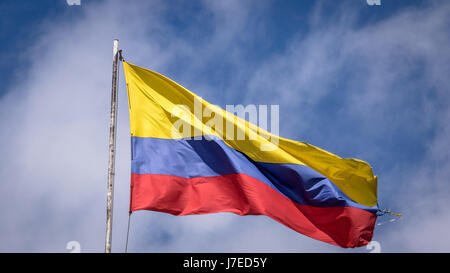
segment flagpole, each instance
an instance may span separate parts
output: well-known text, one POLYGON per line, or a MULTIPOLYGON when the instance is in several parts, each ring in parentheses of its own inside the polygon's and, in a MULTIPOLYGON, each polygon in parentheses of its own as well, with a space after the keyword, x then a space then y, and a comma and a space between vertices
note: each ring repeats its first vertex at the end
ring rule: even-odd
POLYGON ((113 46, 113 60, 112 79, 111 102, 110 126, 109 149, 109 156, 107 193, 107 202, 106 225, 105 253, 111 253, 112 230, 113 212, 113 201, 114 187, 115 165, 116 136, 117 114, 117 93, 118 49, 118 39, 115 39, 113 46))

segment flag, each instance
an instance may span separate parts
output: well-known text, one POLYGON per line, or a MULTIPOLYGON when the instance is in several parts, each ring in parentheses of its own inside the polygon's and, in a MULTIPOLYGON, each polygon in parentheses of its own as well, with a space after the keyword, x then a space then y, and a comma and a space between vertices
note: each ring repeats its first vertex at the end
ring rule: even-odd
POLYGON ((321 241, 343 247, 359 247, 367 244, 372 239, 377 209, 377 177, 373 175, 370 165, 360 160, 343 158, 309 144, 280 137, 253 123, 207 102, 174 81, 153 71, 123 62, 128 94, 132 151, 130 211, 147 210, 169 213, 175 215, 191 215, 224 212, 230 212, 240 215, 265 215, 302 234, 321 241))

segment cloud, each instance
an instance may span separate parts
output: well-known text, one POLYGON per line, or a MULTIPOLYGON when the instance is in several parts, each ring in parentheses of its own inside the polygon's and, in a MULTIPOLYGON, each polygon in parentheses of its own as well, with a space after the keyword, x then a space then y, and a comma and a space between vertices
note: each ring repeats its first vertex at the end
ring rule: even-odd
MULTIPOLYGON (((43 33, 27 54, 31 65, 27 70, 18 72, 23 80, 7 91, 0 101, 0 118, 3 161, 0 165, 0 218, 0 251, 65 251, 65 244, 73 239, 79 241, 83 252, 102 251, 104 243, 108 128, 113 38, 119 38, 126 60, 166 74, 211 102, 223 105, 242 103, 280 104, 281 135, 306 141, 341 155, 361 158, 370 162, 380 176, 379 193, 381 204, 405 213, 405 220, 379 227, 374 238, 381 242, 382 251, 448 251, 449 239, 439 232, 449 221, 449 212, 445 205, 449 190, 448 141, 450 136, 448 100, 449 44, 448 24, 450 5, 435 2, 420 10, 411 8, 395 13, 384 20, 360 25, 358 10, 343 8, 334 13, 318 8, 311 16, 307 32, 297 32, 285 47, 260 57, 251 53, 272 36, 263 17, 271 11, 272 2, 210 1, 172 6, 165 1, 135 1, 126 5, 118 0, 81 6, 79 17, 67 20, 62 16, 42 26, 43 33)), ((178 217, 155 212, 137 212, 133 215, 129 251, 267 252, 342 251, 338 248, 307 238, 263 216, 240 217, 229 213, 178 217)), ((121 67, 120 85, 113 241, 113 251, 123 251, 128 212, 130 151, 127 100, 121 67)))
POLYGON ((405 219, 388 227, 380 226, 375 237, 386 251, 448 251, 450 238, 442 231, 449 221, 450 213, 446 205, 450 192, 448 167, 450 130, 448 124, 449 81, 448 77, 450 54, 447 48, 450 43, 450 36, 448 32, 450 7, 448 3, 434 2, 424 8, 408 8, 376 23, 360 24, 353 10, 331 18, 320 9, 312 16, 310 34, 306 36, 298 35, 283 54, 273 56, 256 71, 248 86, 247 101, 258 99, 261 103, 279 102, 285 130, 298 139, 305 139, 340 155, 365 159, 371 163, 379 177, 379 195, 381 205, 405 213, 405 219), (295 125, 295 130, 286 129, 295 125))

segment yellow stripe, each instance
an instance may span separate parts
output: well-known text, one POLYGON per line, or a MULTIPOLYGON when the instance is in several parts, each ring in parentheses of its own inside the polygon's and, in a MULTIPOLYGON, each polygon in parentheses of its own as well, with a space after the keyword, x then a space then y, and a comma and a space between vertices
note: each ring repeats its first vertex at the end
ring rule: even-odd
POLYGON ((252 159, 260 162, 297 164, 306 165, 322 174, 335 184, 350 198, 356 202, 370 207, 377 204, 377 177, 373 175, 370 165, 363 161, 355 159, 344 159, 314 146, 306 143, 278 137, 224 110, 201 99, 201 109, 210 109, 215 115, 206 119, 194 114, 194 101, 200 98, 177 83, 155 72, 124 62, 124 68, 129 101, 131 136, 144 137, 164 138, 168 139, 206 135, 214 135, 220 137, 228 145, 244 153, 252 159), (177 131, 173 132, 174 124, 184 123, 193 128, 184 135, 177 131), (208 126, 214 118, 223 121, 222 126, 208 126), (233 136, 227 136, 227 124, 232 125, 235 132, 233 136), (245 136, 244 140, 237 140, 237 131, 243 132, 245 136), (178 105, 184 105, 189 109, 184 109, 178 105), (176 117, 171 114, 178 111, 176 117), (273 143, 278 139, 278 145, 273 143), (266 150, 260 149, 265 145, 266 150))

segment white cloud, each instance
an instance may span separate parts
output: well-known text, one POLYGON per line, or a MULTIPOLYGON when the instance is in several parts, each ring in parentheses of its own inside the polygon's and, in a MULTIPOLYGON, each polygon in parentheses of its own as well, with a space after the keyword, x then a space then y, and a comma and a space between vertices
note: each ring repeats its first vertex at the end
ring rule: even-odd
POLYGON ((284 54, 273 56, 256 72, 248 87, 247 102, 257 98, 264 103, 274 100, 279 101, 284 127, 296 123, 295 130, 283 128, 296 137, 304 136, 341 155, 362 158, 371 162, 379 176, 379 194, 381 205, 406 214, 403 220, 377 229, 375 239, 381 242, 384 251, 449 251, 450 238, 444 231, 450 217, 450 211, 446 205, 450 191, 448 180, 450 176, 448 161, 450 157, 449 147, 450 131, 448 124, 450 79, 446 76, 450 70, 450 53, 447 48, 450 44, 448 29, 450 25, 450 4, 441 2, 434 2, 424 9, 412 8, 370 25, 360 26, 352 14, 342 13, 339 18, 325 17, 320 8, 312 17, 310 35, 296 37, 284 54), (408 151, 397 148, 409 140, 408 151), (380 170, 377 166, 387 163, 391 165, 380 170))
MULTIPOLYGON (((383 161, 383 133, 398 129, 425 138, 430 129, 437 129, 426 147, 425 159, 413 166, 400 163, 388 170, 382 170, 380 193, 381 201, 407 214, 405 220, 379 229, 375 238, 381 242, 383 251, 448 251, 449 236, 440 239, 440 227, 449 222, 449 211, 445 205, 449 188, 445 182, 450 176, 448 169, 450 128, 448 124, 448 98, 449 46, 448 25, 450 5, 435 5, 423 10, 408 10, 382 21, 360 28, 355 25, 353 10, 337 18, 338 22, 328 21, 319 11, 312 16, 309 34, 300 34, 293 38, 285 51, 268 57, 258 69, 242 60, 251 44, 266 35, 262 17, 270 6, 265 4, 255 9, 254 3, 235 1, 205 1, 196 17, 188 18, 182 16, 195 15, 196 11, 181 12, 162 1, 124 3, 110 1, 94 5, 82 5, 83 17, 67 23, 62 17, 43 27, 44 33, 28 53, 31 65, 27 71, 20 71, 23 79, 0 100, 0 118, 3 161, 0 165, 0 215, 2 222, 0 229, 0 251, 64 251, 67 241, 78 240, 83 251, 102 251, 104 242, 108 127, 111 76, 112 40, 118 37, 126 59, 169 75, 177 74, 176 80, 215 103, 226 103, 245 94, 244 103, 281 104, 281 134, 312 139, 334 151, 379 161, 383 161), (178 16, 182 24, 192 19, 198 25, 206 15, 212 26, 205 26, 204 38, 188 25, 180 31, 168 22, 178 16), (213 86, 205 78, 214 75, 210 63, 218 63, 217 58, 223 62, 220 72, 233 71, 230 81, 213 86), (335 112, 327 112, 322 108, 327 98, 337 105, 335 112), (350 135, 339 126, 356 127, 350 135)), ((255 251, 294 251, 342 251, 298 234, 264 216, 241 217, 230 214, 179 217, 153 212, 139 212, 133 215, 129 251, 255 251)), ((113 244, 113 251, 124 250, 128 203, 130 154, 126 95, 122 72, 119 102, 118 147, 113 244)))

